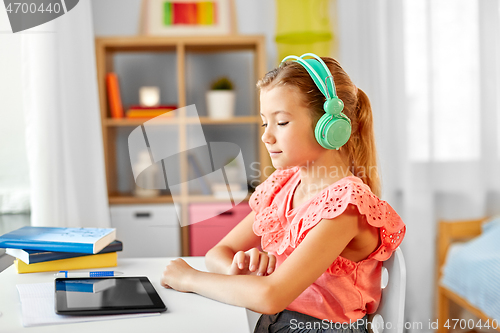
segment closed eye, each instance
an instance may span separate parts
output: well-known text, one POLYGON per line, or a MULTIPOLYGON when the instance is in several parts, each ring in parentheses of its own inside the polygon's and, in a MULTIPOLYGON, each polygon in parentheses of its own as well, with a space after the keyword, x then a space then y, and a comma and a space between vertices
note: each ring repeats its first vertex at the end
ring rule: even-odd
MULTIPOLYGON (((280 126, 284 126, 288 124, 290 122, 281 122, 276 125, 280 126)), ((262 127, 267 127, 267 124, 265 123, 260 126, 262 127)))

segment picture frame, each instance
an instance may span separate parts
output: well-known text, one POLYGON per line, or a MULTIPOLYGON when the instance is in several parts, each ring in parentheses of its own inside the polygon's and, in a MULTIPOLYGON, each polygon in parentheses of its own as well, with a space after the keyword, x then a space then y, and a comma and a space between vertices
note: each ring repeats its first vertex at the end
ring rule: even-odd
POLYGON ((223 35, 236 34, 236 16, 234 0, 142 0, 140 23, 140 33, 147 35, 178 36, 201 35, 223 35))

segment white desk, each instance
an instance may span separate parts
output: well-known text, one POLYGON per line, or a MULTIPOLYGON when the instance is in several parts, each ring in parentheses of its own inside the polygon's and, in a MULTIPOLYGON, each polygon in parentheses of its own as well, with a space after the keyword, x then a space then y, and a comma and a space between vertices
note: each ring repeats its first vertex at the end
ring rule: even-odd
MULTIPOLYGON (((132 318, 57 325, 40 326, 25 328, 22 325, 21 306, 16 284, 45 283, 54 281, 53 272, 41 273, 17 274, 13 265, 0 273, 0 324, 0 332, 12 332, 29 331, 38 333, 48 332, 52 333, 60 329, 73 333, 82 332, 118 332, 122 333, 133 332, 141 332, 210 333, 251 333, 253 329, 257 314, 244 308, 238 307, 215 301, 193 293, 183 293, 170 289, 163 288, 160 284, 160 279, 163 269, 172 258, 136 258, 132 259, 119 259, 117 267, 111 269, 123 272, 128 276, 147 276, 152 283, 167 307, 167 311, 158 316, 132 318)), ((200 270, 206 270, 203 257, 187 257, 183 258, 193 267, 200 270)))

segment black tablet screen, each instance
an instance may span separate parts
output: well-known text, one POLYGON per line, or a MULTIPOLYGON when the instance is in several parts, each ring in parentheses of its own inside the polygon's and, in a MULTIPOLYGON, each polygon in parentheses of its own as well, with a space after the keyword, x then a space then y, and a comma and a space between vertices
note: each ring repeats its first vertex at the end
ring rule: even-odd
POLYGON ((118 278, 100 278, 56 279, 55 287, 56 291, 56 313, 73 314, 125 313, 138 312, 164 311, 164 305, 148 279, 145 277, 120 277, 118 278))

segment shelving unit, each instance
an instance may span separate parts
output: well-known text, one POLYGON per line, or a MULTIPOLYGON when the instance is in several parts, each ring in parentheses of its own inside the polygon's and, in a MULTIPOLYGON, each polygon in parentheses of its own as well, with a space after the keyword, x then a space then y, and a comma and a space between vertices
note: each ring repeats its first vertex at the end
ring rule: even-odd
MULTIPOLYGON (((253 68, 249 78, 254 83, 265 74, 265 41, 263 36, 233 36, 173 37, 122 37, 96 38, 96 57, 103 139, 109 204, 126 205, 176 203, 181 205, 181 225, 188 226, 188 205, 192 203, 218 203, 222 200, 211 196, 191 193, 186 183, 188 179, 188 158, 180 157, 178 166, 180 174, 181 186, 180 192, 173 197, 165 194, 151 198, 138 198, 129 193, 120 193, 119 186, 117 151, 117 143, 120 133, 130 131, 146 122, 149 119, 112 119, 108 106, 105 79, 107 73, 115 71, 116 55, 152 54, 152 58, 164 53, 170 57, 175 56, 175 62, 166 63, 169 71, 176 70, 176 76, 172 81, 177 94, 176 104, 181 108, 194 103, 190 99, 197 101, 204 98, 206 90, 201 90, 199 83, 193 84, 199 91, 188 90, 189 74, 186 67, 191 58, 201 62, 223 53, 227 58, 236 52, 244 52, 251 54, 253 68)), ((262 134, 261 121, 258 109, 258 96, 254 85, 247 91, 239 93, 246 98, 251 95, 252 107, 247 111, 238 113, 230 120, 215 120, 205 116, 206 112, 200 112, 200 119, 189 117, 184 113, 179 111, 175 117, 163 120, 165 125, 173 126, 178 134, 178 151, 186 151, 189 126, 199 123, 206 129, 216 126, 217 132, 237 128, 243 126, 253 133, 256 162, 259 162, 259 182, 267 178, 263 171, 272 166, 265 147, 260 139, 262 134)), ((181 233, 182 255, 189 255, 189 239, 188 228, 182 226, 181 233)), ((247 72, 238 77, 248 76, 247 72)), ((231 137, 227 136, 227 141, 231 141, 231 137)), ((140 66, 147 66, 143 61, 140 66)))

